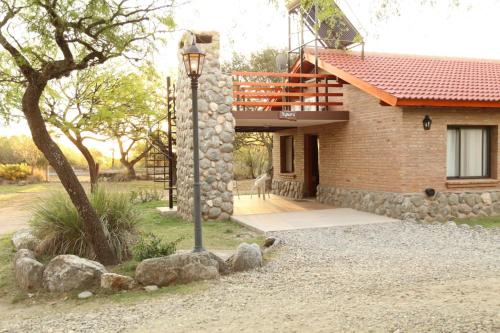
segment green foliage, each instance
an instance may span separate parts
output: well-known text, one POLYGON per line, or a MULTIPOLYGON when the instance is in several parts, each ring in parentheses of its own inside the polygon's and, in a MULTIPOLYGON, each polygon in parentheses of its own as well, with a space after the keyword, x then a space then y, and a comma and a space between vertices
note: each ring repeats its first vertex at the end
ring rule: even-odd
MULTIPOLYGON (((84 230, 83 222, 67 195, 60 193, 56 193, 49 198, 40 202, 36 207, 31 224, 35 232, 42 241, 42 243, 37 251, 42 255, 74 254, 91 259, 97 259, 89 240, 84 230)), ((127 259, 130 255, 129 246, 136 233, 136 225, 140 221, 140 217, 127 194, 115 192, 108 192, 101 188, 90 195, 90 201, 100 220, 112 247, 117 254, 120 261, 127 259)))
POLYGON ((152 233, 148 233, 142 236, 137 244, 134 248, 134 258, 139 261, 145 260, 146 259, 159 257, 168 256, 175 253, 177 246, 184 238, 179 238, 174 241, 168 242, 164 241, 152 233))
MULTIPOLYGON (((247 56, 241 54, 233 53, 231 62, 222 64, 222 71, 229 73, 232 71, 245 71, 268 72, 276 72, 276 56, 280 54, 286 54, 288 50, 283 50, 271 48, 265 49, 247 56)), ((252 80, 277 81, 280 79, 279 78, 256 77, 252 80)))
POLYGON ((47 162, 42 153, 38 149, 31 138, 24 135, 17 136, 5 137, 0 136, 0 163, 9 164, 25 163, 33 167, 43 167, 47 165, 47 162))
POLYGON ((164 25, 170 30, 175 26, 172 9, 175 0, 158 1, 152 0, 131 1, 107 0, 75 1, 3 0, 0 4, 0 76, 0 116, 10 119, 20 114, 22 95, 27 83, 34 78, 33 72, 40 73, 37 77, 49 81, 66 76, 72 72, 99 65, 112 59, 124 56, 131 60, 140 60, 155 49, 155 39, 164 25))
POLYGON ((130 195, 131 199, 132 202, 137 203, 145 203, 155 201, 159 201, 163 199, 164 195, 164 190, 150 189, 143 189, 145 190, 135 191, 131 191, 130 195))
POLYGON ((0 178, 1 178, 14 181, 24 179, 31 174, 31 169, 27 164, 21 163, 23 164, 0 164, 0 178))
POLYGON ((266 172, 267 171, 268 161, 267 151, 264 147, 253 145, 249 145, 245 146, 241 146, 239 149, 235 151, 234 158, 234 171, 236 179, 253 179, 266 172))

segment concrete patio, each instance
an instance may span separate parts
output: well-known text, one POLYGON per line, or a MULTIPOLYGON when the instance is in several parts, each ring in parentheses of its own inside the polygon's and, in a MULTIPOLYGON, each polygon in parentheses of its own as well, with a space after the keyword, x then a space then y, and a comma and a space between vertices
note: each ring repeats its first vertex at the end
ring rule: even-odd
POLYGON ((348 208, 335 208, 331 206, 319 203, 313 200, 306 200, 294 201, 271 195, 271 197, 264 200, 255 196, 241 196, 239 199, 235 197, 235 213, 232 217, 232 220, 253 230, 260 233, 266 233, 274 231, 320 228, 325 228, 339 226, 359 225, 381 223, 399 222, 399 220, 387 217, 360 211, 348 208))

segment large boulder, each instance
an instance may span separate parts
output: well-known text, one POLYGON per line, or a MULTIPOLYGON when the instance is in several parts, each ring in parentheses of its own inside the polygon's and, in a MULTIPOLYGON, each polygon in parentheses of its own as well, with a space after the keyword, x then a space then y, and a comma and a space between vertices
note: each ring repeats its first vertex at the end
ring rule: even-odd
POLYGON ((238 247, 235 254, 231 258, 227 259, 234 272, 251 270, 262 266, 262 253, 260 248, 257 244, 253 243, 254 244, 241 243, 238 247))
POLYGON ((44 270, 44 265, 37 261, 32 251, 25 249, 20 249, 15 255, 13 261, 13 268, 15 277, 18 285, 21 288, 28 291, 32 291, 38 289, 42 287, 43 274, 44 270))
POLYGON ((188 283, 193 281, 215 279, 219 278, 219 262, 213 258, 209 252, 199 252, 197 253, 187 253, 175 254, 170 256, 157 258, 147 259, 141 262, 136 269, 135 277, 138 282, 143 285, 148 285, 165 286, 180 283, 188 283))
POLYGON ((101 277, 101 289, 116 291, 127 290, 135 289, 136 283, 133 278, 113 273, 104 273, 101 277))
POLYGON ((45 269, 43 276, 43 284, 45 288, 52 292, 65 292, 73 290, 78 290, 87 289, 100 286, 100 283, 102 274, 107 273, 105 267, 100 263, 86 259, 73 255, 59 255, 51 260, 45 269))
POLYGON ((12 242, 16 250, 24 249, 28 249, 34 251, 36 248, 40 243, 40 239, 37 238, 30 229, 23 229, 14 233, 12 237, 12 242))

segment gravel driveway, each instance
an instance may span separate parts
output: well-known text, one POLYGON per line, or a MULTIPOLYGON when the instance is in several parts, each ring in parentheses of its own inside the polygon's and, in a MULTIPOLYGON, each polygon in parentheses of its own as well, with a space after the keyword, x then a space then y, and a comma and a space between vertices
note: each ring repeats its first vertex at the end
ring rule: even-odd
POLYGON ((425 225, 406 222, 284 232, 276 233, 287 242, 261 271, 232 275, 210 285, 209 289, 189 295, 171 295, 135 304, 92 305, 66 310, 60 313, 21 316, 1 321, 0 332, 60 332, 64 331, 113 332, 117 331, 158 332, 304 332, 363 331, 404 332, 408 331, 463 332, 491 332, 500 330, 500 229, 467 228, 450 225, 425 225))

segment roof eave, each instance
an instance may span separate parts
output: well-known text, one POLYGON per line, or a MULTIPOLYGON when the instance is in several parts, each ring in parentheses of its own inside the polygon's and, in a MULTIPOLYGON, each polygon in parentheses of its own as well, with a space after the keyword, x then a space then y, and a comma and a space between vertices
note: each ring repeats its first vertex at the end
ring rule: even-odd
POLYGON ((379 99, 388 106, 425 107, 466 107, 489 108, 500 108, 500 101, 478 101, 456 100, 417 99, 403 98, 399 98, 349 73, 342 70, 335 66, 308 52, 304 52, 304 59, 313 64, 315 64, 317 59, 318 67, 332 74, 363 91, 379 99))
POLYGON ((385 103, 391 106, 396 106, 397 98, 389 93, 362 80, 353 75, 342 70, 326 62, 310 53, 305 52, 304 55, 304 59, 313 64, 317 63, 319 67, 328 72, 347 82, 352 85, 378 98, 385 103))
POLYGON ((396 106, 417 107, 423 107, 427 106, 436 107, 465 107, 490 108, 500 108, 500 101, 478 101, 456 100, 447 100, 425 99, 400 99, 402 98, 396 100, 396 106))

